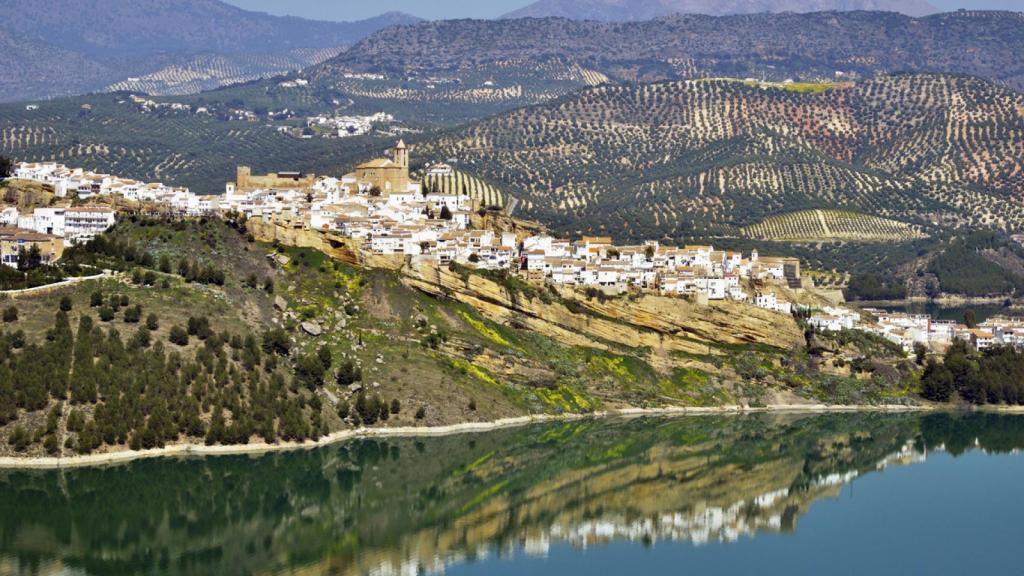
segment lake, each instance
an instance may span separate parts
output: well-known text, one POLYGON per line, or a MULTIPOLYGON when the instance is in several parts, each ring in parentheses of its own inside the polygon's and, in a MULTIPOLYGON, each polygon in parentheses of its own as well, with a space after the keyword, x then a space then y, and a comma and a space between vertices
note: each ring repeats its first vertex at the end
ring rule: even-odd
POLYGON ((584 420, 446 437, 360 440, 314 450, 247 456, 145 460, 117 466, 59 471, 0 471, 0 574, 118 575, 123 574, 452 574, 910 574, 1021 573, 1019 548, 1024 528, 1024 416, 988 414, 773 414, 584 420))

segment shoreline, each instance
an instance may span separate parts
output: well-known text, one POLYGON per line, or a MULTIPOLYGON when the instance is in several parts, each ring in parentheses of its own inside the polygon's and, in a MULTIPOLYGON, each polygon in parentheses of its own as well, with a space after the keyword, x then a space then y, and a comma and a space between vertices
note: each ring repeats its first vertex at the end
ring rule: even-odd
MULTIPOLYGON (((946 407, 887 405, 780 404, 761 407, 730 406, 712 407, 627 408, 584 414, 534 415, 506 418, 484 422, 470 422, 440 426, 377 428, 361 428, 335 432, 314 441, 268 443, 262 442, 228 445, 212 445, 184 443, 146 450, 122 450, 99 454, 78 455, 63 457, 0 457, 0 470, 52 470, 93 467, 121 464, 143 459, 200 456, 256 455, 268 453, 315 449, 351 440, 367 438, 402 438, 433 437, 484 432, 550 422, 567 422, 591 419, 629 418, 655 416, 738 415, 762 413, 784 413, 807 414, 869 412, 901 413, 941 411, 951 409, 946 407)), ((997 411, 1024 413, 1024 407, 1018 408, 997 411)))
POLYGON ((905 299, 895 300, 847 300, 846 304, 861 308, 870 307, 893 307, 923 304, 927 305, 932 304, 936 305, 940 308, 956 308, 975 305, 980 306, 1001 306, 1007 298, 1011 299, 1011 309, 1024 303, 1019 300, 1006 296, 986 296, 982 297, 970 296, 941 296, 937 298, 931 298, 923 296, 913 296, 905 299))

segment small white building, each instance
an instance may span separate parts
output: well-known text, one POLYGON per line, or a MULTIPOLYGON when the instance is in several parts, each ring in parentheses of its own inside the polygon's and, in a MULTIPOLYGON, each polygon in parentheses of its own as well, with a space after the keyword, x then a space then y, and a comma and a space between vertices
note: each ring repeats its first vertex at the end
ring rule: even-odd
POLYGON ((116 218, 114 209, 96 206, 81 206, 83 207, 67 208, 65 211, 64 236, 68 242, 73 244, 87 242, 93 239, 96 235, 101 234, 114 225, 116 218))

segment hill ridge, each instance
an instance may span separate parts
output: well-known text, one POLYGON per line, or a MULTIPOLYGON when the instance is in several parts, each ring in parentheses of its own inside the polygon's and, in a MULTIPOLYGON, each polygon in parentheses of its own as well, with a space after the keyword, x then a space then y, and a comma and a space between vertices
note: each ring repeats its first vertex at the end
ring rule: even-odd
POLYGON ((423 154, 459 159, 459 170, 469 170, 524 201, 524 217, 535 218, 564 231, 602 232, 613 229, 632 238, 677 237, 691 233, 736 234, 738 229, 780 212, 817 208, 852 210, 915 224, 1013 228, 1024 223, 1020 206, 1005 200, 1024 195, 1024 164, 1016 151, 1024 144, 1024 95, 974 77, 939 75, 890 75, 851 85, 830 86, 819 92, 725 80, 690 80, 642 85, 604 85, 544 104, 519 109, 479 122, 424 144, 423 154))
POLYGON ((858 11, 886 11, 902 13, 912 16, 920 16, 941 12, 938 8, 924 0, 716 0, 629 0, 625 2, 614 0, 538 0, 524 7, 505 14, 502 18, 513 18, 559 16, 582 20, 613 21, 630 21, 645 20, 673 14, 692 14, 725 15, 748 13, 779 12, 858 11))

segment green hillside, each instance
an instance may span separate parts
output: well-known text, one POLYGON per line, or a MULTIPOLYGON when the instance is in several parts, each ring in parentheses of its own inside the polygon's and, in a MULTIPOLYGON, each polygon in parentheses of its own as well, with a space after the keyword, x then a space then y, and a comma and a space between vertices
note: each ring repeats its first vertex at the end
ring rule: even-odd
MULTIPOLYGON (((149 181, 188 186, 200 194, 220 194, 225 182, 233 178, 236 165, 250 165, 257 173, 293 170, 322 174, 341 175, 359 160, 370 157, 392 143, 391 139, 368 137, 344 139, 298 139, 277 131, 274 123, 224 119, 215 115, 163 109, 147 112, 132 104, 124 94, 106 94, 41 102, 38 109, 30 111, 17 104, 0 105, 0 153, 19 161, 55 161, 71 166, 149 181)), ((278 96, 258 86, 233 88, 228 99, 183 99, 198 106, 220 106, 216 113, 225 112, 232 104, 245 109, 279 110, 287 106, 307 108, 311 111, 324 109, 319 99, 306 90, 278 96)))
POLYGON ((643 21, 614 23, 553 18, 435 21, 392 29, 370 36, 336 58, 310 72, 310 77, 327 84, 341 82, 346 73, 374 73, 386 76, 377 85, 382 91, 400 81, 407 99, 455 100, 445 93, 454 86, 453 96, 463 97, 465 90, 488 80, 501 88, 521 86, 523 91, 517 102, 531 102, 598 82, 604 76, 613 82, 634 83, 722 76, 777 81, 828 82, 863 79, 894 71, 960 73, 983 77, 1021 90, 1024 85, 1019 55, 1024 49, 1024 16, 1015 13, 968 11, 913 18, 890 12, 819 12, 812 13, 750 14, 719 17, 685 14, 643 21))
POLYGON ((1007 200, 1024 192, 1024 159, 1016 152, 1024 142, 1024 95, 978 79, 936 75, 896 75, 824 90, 803 90, 726 80, 702 80, 653 84, 597 87, 547 104, 512 111, 423 143, 414 153, 430 159, 456 158, 462 166, 524 201, 524 214, 564 231, 607 232, 634 239, 649 237, 739 236, 741 227, 754 225, 777 214, 812 209, 853 211, 922 226, 1019 228, 1024 222, 1022 207, 1007 200))
POLYGON ((900 222, 859 213, 830 210, 810 210, 782 214, 770 217, 759 223, 744 227, 741 231, 744 236, 756 239, 798 242, 831 241, 839 240, 861 242, 900 241, 924 238, 924 234, 910 225, 900 222))

